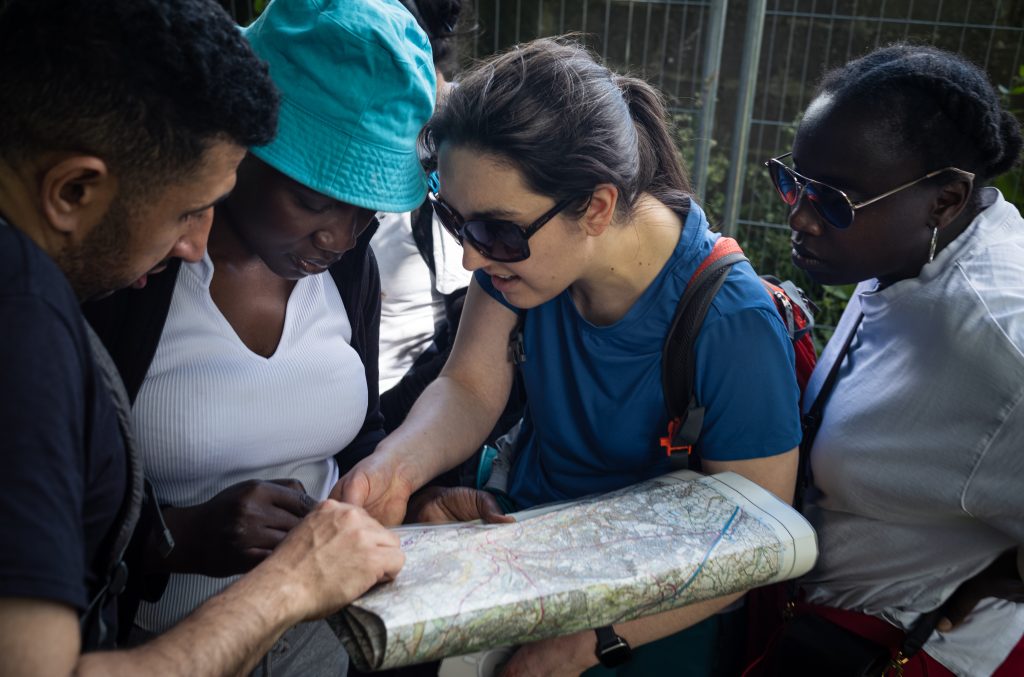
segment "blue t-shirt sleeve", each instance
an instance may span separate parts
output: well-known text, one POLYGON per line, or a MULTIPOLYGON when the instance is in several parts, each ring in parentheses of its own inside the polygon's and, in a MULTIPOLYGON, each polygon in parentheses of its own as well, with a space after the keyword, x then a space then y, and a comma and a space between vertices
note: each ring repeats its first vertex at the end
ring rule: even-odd
POLYGON ((509 303, 500 292, 495 289, 491 281, 490 276, 483 272, 483 270, 476 270, 473 276, 482 289, 490 296, 506 307, 518 314, 523 313, 522 309, 516 307, 509 303))
POLYGON ((82 527, 84 487, 84 383, 82 357, 76 348, 73 331, 66 319, 44 301, 32 296, 0 297, 0 317, 6 318, 7 329, 0 333, 0 390, 3 400, 0 410, 0 437, 3 441, 0 467, 0 597, 32 597, 58 601, 81 610, 85 605, 85 547, 82 527))
POLYGON ((770 456, 788 451, 799 444, 801 436, 799 413, 799 391, 795 375, 795 359, 792 343, 776 311, 767 304, 713 317, 710 312, 697 340, 696 357, 695 394, 706 410, 700 445, 703 458, 719 461, 741 460, 770 456))

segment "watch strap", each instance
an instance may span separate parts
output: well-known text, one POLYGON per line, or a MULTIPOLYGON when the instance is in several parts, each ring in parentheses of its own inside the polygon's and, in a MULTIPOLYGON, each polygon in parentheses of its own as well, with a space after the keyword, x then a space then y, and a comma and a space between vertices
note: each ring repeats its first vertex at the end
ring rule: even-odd
POLYGON ((600 663, 606 667, 614 667, 624 664, 632 658, 632 650, 628 642, 616 633, 613 627, 609 625, 595 628, 597 643, 595 653, 600 663))

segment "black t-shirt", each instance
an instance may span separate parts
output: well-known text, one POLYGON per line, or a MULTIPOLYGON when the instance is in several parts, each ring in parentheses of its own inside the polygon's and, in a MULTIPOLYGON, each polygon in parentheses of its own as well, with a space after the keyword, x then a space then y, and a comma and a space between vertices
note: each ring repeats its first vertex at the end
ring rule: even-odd
POLYGON ((111 396, 95 367, 79 305, 66 278, 56 264, 24 234, 0 219, 0 597, 39 598, 66 604, 81 613, 96 590, 109 556, 109 534, 123 501, 127 486, 126 454, 111 396))

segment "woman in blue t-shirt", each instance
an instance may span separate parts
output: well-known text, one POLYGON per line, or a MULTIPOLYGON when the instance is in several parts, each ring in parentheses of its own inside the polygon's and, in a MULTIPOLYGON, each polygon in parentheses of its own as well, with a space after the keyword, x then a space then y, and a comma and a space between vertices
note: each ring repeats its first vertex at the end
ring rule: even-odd
MULTIPOLYGON (((439 190, 432 194, 437 214, 465 245, 463 264, 475 273, 452 355, 443 372, 416 403, 405 423, 339 483, 338 496, 363 506, 384 522, 401 522, 412 492, 470 456, 494 425, 512 388, 514 367, 507 357, 510 334, 523 316, 526 361, 521 365, 528 403, 509 484, 509 494, 519 508, 620 488, 668 471, 668 461, 658 441, 668 421, 661 384, 661 352, 676 305, 687 282, 718 237, 693 199, 668 129, 660 96, 642 80, 616 76, 574 43, 540 39, 493 58, 464 76, 422 133, 425 145, 438 157, 439 190)), ((707 410, 699 446, 706 472, 736 471, 788 501, 793 490, 800 433, 792 345, 777 313, 749 264, 735 265, 713 303, 696 343, 695 393, 707 410)), ((597 663, 595 633, 585 632, 526 645, 514 655, 508 674, 576 674, 597 663)), ((614 626, 614 630, 634 647, 667 636, 707 619, 739 597, 734 595, 614 626)), ((417 516, 496 517, 491 495, 471 489, 437 490, 417 516)), ((707 674, 716 620, 684 632, 685 648, 673 649, 672 674, 707 674)), ((635 653, 632 668, 651 675, 652 666, 635 653)))

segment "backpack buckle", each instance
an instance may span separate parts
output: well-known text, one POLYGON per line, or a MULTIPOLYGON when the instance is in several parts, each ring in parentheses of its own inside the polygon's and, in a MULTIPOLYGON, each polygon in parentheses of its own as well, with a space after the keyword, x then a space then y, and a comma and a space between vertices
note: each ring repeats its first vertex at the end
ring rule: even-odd
POLYGON ((676 444, 676 440, 680 427, 681 422, 679 418, 674 418, 669 421, 668 427, 667 436, 659 438, 660 446, 664 447, 666 452, 666 456, 670 458, 674 455, 682 453, 688 457, 692 452, 692 444, 676 444))

